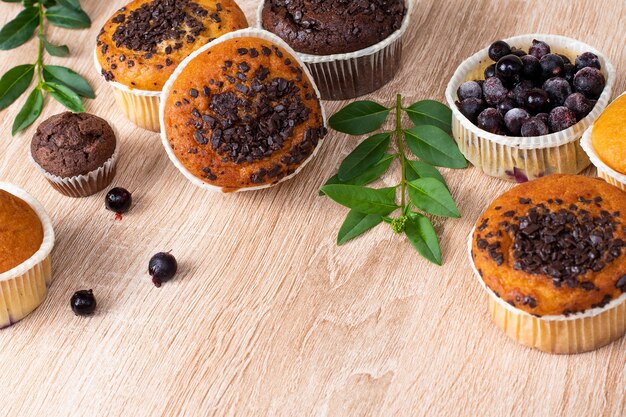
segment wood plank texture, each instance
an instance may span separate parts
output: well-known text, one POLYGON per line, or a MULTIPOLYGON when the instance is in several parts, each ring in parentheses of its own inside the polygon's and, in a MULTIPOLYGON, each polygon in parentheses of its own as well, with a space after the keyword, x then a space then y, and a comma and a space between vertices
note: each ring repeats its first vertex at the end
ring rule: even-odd
MULTIPOLYGON (((9 416, 343 416, 621 416, 625 415, 626 373, 626 338, 595 352, 574 356, 552 356, 516 345, 489 322, 486 296, 474 280, 467 262, 465 242, 474 221, 492 199, 512 186, 485 176, 472 167, 466 171, 443 171, 464 217, 440 224, 445 266, 435 267, 418 257, 410 245, 384 227, 338 249, 334 239, 347 210, 317 195, 318 187, 335 172, 341 159, 355 146, 356 140, 332 132, 319 155, 297 178, 270 190, 234 195, 211 194, 193 187, 169 162, 157 134, 135 128, 117 111, 104 81, 93 71, 91 55, 98 30, 113 11, 125 3, 119 0, 81 2, 95 23, 89 32, 49 28, 50 40, 71 46, 71 58, 49 58, 49 62, 68 65, 88 77, 99 97, 86 103, 88 111, 106 118, 120 130, 123 149, 115 184, 132 190, 136 204, 120 223, 104 210, 103 193, 77 201, 56 194, 28 162, 27 151, 34 128, 12 139, 9 130, 20 104, 0 113, 0 179, 24 187, 41 201, 51 215, 58 238, 53 254, 54 281, 44 305, 25 320, 0 332, 0 415, 9 416), (181 263, 179 278, 156 290, 145 271, 151 254, 171 249, 181 263), (68 306, 71 293, 80 288, 94 288, 100 306, 95 318, 75 318, 68 306)), ((399 90, 407 103, 426 98, 443 99, 444 88, 459 62, 497 38, 527 33, 556 33, 578 38, 607 53, 618 69, 616 92, 625 91, 626 45, 626 0, 417 0, 400 73, 390 84, 370 97, 390 104, 399 90)), ((0 53, 0 71, 34 60, 36 49, 33 41, 15 51, 0 53)), ((20 9, 16 4, 0 3, 0 22, 5 23, 20 9)), ((252 23, 258 1, 238 0, 252 23)), ((47 102, 44 117, 63 111, 59 103, 47 102)), ((343 103, 325 102, 329 115, 343 103)), ((390 185, 396 180, 389 176, 381 181, 390 185)))

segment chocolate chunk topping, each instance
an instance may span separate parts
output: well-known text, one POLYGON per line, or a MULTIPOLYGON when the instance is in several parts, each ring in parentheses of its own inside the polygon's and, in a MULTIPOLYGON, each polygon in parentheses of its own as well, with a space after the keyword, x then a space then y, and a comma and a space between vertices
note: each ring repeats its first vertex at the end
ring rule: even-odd
POLYGON ((589 211, 560 209, 554 212, 544 206, 535 206, 519 219, 519 223, 510 225, 507 229, 513 236, 513 246, 514 268, 533 274, 544 274, 550 276, 556 284, 564 283, 573 288, 579 285, 578 277, 590 271, 598 272, 621 255, 626 244, 623 240, 613 237, 619 223, 615 217, 606 211, 601 211, 599 216, 592 216, 589 211))
MULTIPOLYGON (((157 47, 164 41, 185 39, 188 43, 193 43, 196 37, 206 29, 201 19, 208 15, 208 11, 196 3, 189 0, 155 0, 144 4, 127 15, 121 14, 115 17, 114 23, 120 23, 112 37, 117 47, 124 47, 135 51, 153 54, 157 52, 157 47)), ((166 46, 166 53, 171 53, 171 46, 166 46)), ((182 47, 182 43, 177 43, 175 49, 182 47)))

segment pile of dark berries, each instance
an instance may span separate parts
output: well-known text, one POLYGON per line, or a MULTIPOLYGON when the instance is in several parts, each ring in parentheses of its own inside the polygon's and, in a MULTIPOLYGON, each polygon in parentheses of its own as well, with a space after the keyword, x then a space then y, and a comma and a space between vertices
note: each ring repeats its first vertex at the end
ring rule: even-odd
POLYGON ((598 57, 589 51, 578 56, 573 64, 567 56, 552 53, 549 44, 535 39, 528 52, 509 46, 505 41, 497 41, 489 47, 489 56, 495 63, 486 68, 484 80, 466 81, 457 90, 458 99, 457 106, 463 115, 480 128, 491 133, 510 136, 540 136, 564 130, 574 125, 590 113, 604 89, 606 83, 598 57))

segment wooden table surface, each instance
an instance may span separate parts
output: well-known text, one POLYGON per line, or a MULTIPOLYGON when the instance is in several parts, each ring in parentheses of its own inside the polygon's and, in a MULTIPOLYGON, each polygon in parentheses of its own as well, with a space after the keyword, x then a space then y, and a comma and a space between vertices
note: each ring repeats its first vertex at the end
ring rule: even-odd
MULTIPOLYGON (((47 61, 70 66, 87 76, 99 97, 87 102, 87 110, 108 119, 119 129, 124 147, 115 183, 132 191, 136 204, 121 222, 104 209, 104 193, 78 200, 61 197, 28 162, 27 153, 34 127, 12 139, 9 130, 19 104, 0 114, 0 179, 20 185, 41 201, 51 215, 58 239, 53 254, 54 280, 45 303, 25 320, 0 332, 0 415, 9 416, 351 416, 625 416, 626 372, 626 338, 589 354, 555 357, 514 344, 489 321, 486 296, 474 279, 467 262, 465 242, 474 221, 491 200, 512 185, 486 176, 477 170, 443 171, 464 216, 440 225, 445 265, 438 268, 421 259, 407 242, 383 227, 339 249, 334 239, 347 210, 316 194, 320 185, 334 173, 340 161, 355 145, 357 140, 332 132, 315 160, 294 179, 270 190, 232 195, 213 194, 195 188, 170 164, 157 134, 134 128, 118 111, 106 84, 93 70, 91 56, 97 32, 111 13, 125 3, 119 0, 81 2, 94 21, 89 32, 48 28, 51 40, 69 44, 73 55, 47 61), (177 279, 156 290, 146 272, 151 254, 171 249, 181 264, 177 279), (74 317, 68 305, 72 292, 92 287, 100 305, 93 318, 74 317)), ((526 33, 555 33, 577 38, 597 47, 611 58, 619 71, 615 92, 626 90, 625 0, 416 0, 400 75, 371 98, 391 103, 397 91, 403 93, 407 103, 427 98, 443 99, 444 87, 461 60, 499 38, 526 33)), ((16 50, 0 53, 0 71, 34 60, 36 48, 33 42, 16 50)), ((0 3, 0 22, 5 22, 20 10, 18 4, 0 3)), ((252 24, 258 2, 238 0, 252 24)), ((44 117, 63 111, 59 103, 47 100, 44 117)), ((325 102, 329 115, 342 104, 325 102)), ((392 185, 398 178, 388 177, 382 182, 392 185)))

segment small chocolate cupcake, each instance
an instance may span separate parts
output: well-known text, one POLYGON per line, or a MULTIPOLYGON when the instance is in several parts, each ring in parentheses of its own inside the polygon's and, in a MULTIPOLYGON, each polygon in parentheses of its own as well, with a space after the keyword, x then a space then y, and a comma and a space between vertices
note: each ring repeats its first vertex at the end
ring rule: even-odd
POLYGON ((118 142, 111 126, 103 119, 91 114, 66 112, 51 117, 42 123, 38 128, 32 140, 30 152, 31 159, 37 167, 55 189, 66 196, 75 197, 84 197, 97 193, 110 184, 115 174, 115 169, 118 153, 118 142))
POLYGON ((265 0, 260 6, 258 12, 259 26, 279 36, 300 54, 300 58, 306 63, 314 77, 324 99, 348 99, 369 93, 381 87, 392 79, 400 65, 402 46, 402 35, 407 28, 411 10, 411 2, 404 0, 369 0, 355 1, 333 0, 322 1, 306 0, 265 0))

